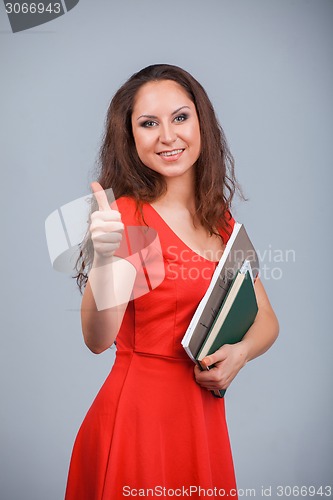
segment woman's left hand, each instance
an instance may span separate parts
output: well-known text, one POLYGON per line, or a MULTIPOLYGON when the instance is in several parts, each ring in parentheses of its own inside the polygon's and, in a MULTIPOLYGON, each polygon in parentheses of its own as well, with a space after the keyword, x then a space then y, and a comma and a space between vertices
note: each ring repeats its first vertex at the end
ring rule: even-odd
POLYGON ((247 361, 245 347, 241 342, 232 345, 228 344, 223 346, 214 353, 204 358, 205 366, 216 365, 208 370, 201 371, 199 367, 196 364, 194 371, 195 378, 197 383, 204 388, 211 391, 222 389, 227 389, 230 384, 247 361))

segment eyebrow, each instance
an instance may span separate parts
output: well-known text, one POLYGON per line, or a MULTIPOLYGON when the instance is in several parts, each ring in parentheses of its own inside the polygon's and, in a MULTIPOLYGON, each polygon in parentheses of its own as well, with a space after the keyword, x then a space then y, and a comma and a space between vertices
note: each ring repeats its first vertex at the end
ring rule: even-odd
MULTIPOLYGON (((141 115, 136 119, 139 120, 141 118, 157 119, 158 117, 154 115, 150 115, 144 114, 142 115, 141 115)), ((175 111, 171 113, 171 116, 173 116, 179 112, 181 110, 185 108, 190 109, 190 107, 185 105, 186 106, 181 106, 181 107, 176 109, 175 111)))

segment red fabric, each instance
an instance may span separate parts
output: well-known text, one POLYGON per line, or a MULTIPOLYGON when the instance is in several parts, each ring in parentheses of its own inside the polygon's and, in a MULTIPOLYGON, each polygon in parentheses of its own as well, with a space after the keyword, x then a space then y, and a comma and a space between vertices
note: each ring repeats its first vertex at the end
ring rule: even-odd
MULTIPOLYGON (((186 497, 190 491, 192 499, 204 496, 198 489, 225 489, 228 493, 235 488, 235 478, 225 416, 224 399, 214 398, 210 392, 201 388, 194 380, 194 366, 181 345, 181 341, 194 312, 208 285, 217 264, 197 255, 183 243, 149 204, 144 204, 143 211, 145 222, 157 231, 163 252, 165 278, 162 283, 150 292, 129 303, 117 340, 117 351, 114 366, 87 414, 78 433, 72 454, 65 500, 100 500, 121 499, 137 492, 138 497, 150 487, 156 496, 164 488, 186 497)), ((139 225, 132 199, 122 198, 116 202, 125 225, 139 225)))

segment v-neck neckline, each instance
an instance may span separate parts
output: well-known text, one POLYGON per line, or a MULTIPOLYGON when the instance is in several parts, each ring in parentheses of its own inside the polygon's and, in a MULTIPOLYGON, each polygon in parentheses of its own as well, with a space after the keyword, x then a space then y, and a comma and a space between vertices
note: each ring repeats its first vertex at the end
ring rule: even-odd
POLYGON ((187 249, 195 255, 199 257, 205 261, 211 263, 209 264, 217 265, 218 261, 220 260, 214 261, 206 258, 202 255, 197 252, 187 245, 180 237, 170 226, 155 208, 149 203, 147 203, 147 205, 159 218, 176 239, 187 249))

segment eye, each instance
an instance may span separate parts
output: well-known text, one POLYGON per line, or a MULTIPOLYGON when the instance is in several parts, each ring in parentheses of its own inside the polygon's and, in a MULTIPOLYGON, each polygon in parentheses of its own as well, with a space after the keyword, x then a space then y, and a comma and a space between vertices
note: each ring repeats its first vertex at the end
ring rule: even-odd
POLYGON ((186 113, 182 113, 184 114, 181 114, 175 117, 174 121, 177 123, 180 123, 188 119, 188 115, 186 113))
POLYGON ((157 123, 151 120, 148 120, 143 122, 139 125, 146 128, 150 128, 156 126, 157 124, 157 123))

